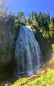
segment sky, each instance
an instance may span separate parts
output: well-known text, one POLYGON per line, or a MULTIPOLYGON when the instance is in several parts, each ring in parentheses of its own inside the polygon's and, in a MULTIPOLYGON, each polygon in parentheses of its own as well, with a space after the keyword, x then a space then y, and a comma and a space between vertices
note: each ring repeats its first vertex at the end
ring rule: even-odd
MULTIPOLYGON (((39 13, 41 10, 41 12, 45 12, 46 14, 49 13, 51 17, 54 16, 54 0, 4 0, 5 2, 6 7, 7 5, 11 5, 10 6, 8 10, 8 12, 9 12, 13 13, 17 15, 18 13, 18 11, 20 11, 24 12, 27 17, 31 11, 36 11, 34 12, 39 13)), ((0 0, 0 1, 1 1, 2 0, 0 0)))

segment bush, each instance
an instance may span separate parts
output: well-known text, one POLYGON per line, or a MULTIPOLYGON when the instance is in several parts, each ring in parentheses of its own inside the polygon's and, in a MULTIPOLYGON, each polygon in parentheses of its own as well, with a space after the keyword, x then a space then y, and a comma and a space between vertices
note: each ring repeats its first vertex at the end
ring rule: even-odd
POLYGON ((54 44, 51 45, 52 51, 53 53, 54 51, 54 44))

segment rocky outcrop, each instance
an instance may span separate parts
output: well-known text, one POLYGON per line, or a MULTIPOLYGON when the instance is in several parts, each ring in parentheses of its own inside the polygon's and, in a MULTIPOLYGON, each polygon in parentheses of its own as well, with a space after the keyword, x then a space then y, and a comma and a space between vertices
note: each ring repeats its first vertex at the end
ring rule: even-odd
POLYGON ((1 18, 4 20, 0 20, 0 64, 4 64, 3 63, 5 64, 10 61, 10 55, 8 55, 8 51, 7 48, 12 46, 13 41, 12 34, 12 29, 13 25, 12 27, 10 23, 8 24, 4 21, 9 19, 5 18, 1 18))

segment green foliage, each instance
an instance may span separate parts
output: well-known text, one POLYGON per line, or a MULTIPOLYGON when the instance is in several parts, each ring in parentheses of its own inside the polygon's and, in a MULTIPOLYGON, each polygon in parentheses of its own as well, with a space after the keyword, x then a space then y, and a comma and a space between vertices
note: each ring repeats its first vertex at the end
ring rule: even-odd
POLYGON ((28 18, 28 23, 29 25, 33 23, 32 22, 30 18, 28 18))
POLYGON ((54 84, 54 78, 53 80, 54 76, 54 72, 53 74, 54 70, 50 70, 47 74, 48 75, 45 75, 36 80, 36 85, 34 86, 53 86, 54 84))
POLYGON ((5 22, 8 22, 8 19, 5 19, 5 22))
POLYGON ((35 27, 31 24, 32 25, 30 25, 34 33, 34 35, 38 36, 37 35, 37 32, 35 27))
POLYGON ((33 11, 29 14, 29 15, 27 19, 28 21, 28 25, 31 25, 31 27, 34 32, 36 39, 38 39, 38 43, 40 39, 40 37, 39 37, 41 32, 43 39, 44 38, 45 41, 47 41, 51 40, 54 36, 54 17, 50 18, 49 12, 48 14, 40 12, 38 14, 33 11), (37 27, 38 30, 37 32, 37 30, 35 30, 37 29, 33 27, 33 25, 37 27), (40 32, 40 33, 39 33, 38 32, 39 31, 40 32), (38 29, 38 28, 39 28, 40 29, 38 29))
POLYGON ((13 29, 12 34, 13 39, 16 40, 19 32, 20 28, 21 25, 19 20, 17 19, 15 19, 14 24, 15 29, 13 29))
POLYGON ((0 51, 0 57, 3 53, 3 50, 1 48, 0 51))
POLYGON ((51 38, 53 38, 54 36, 54 25, 52 21, 52 19, 49 25, 49 33, 51 38))
POLYGON ((24 24, 25 20, 25 17, 24 12, 19 11, 18 14, 18 18, 21 23, 23 22, 24 24))
POLYGON ((5 44, 4 48, 5 46, 5 51, 3 52, 7 59, 10 58, 9 59, 11 60, 14 54, 14 46, 12 44, 11 46, 7 44, 5 44), (9 58, 7 58, 7 57, 8 57, 9 58))
POLYGON ((0 45, 2 42, 2 40, 0 40, 0 45))
POLYGON ((7 44, 5 45, 5 49, 7 53, 11 53, 12 52, 13 46, 11 46, 7 44))
POLYGON ((45 39, 49 39, 50 35, 49 37, 49 32, 45 30, 44 29, 43 36, 45 39))
POLYGON ((54 44, 51 45, 52 51, 53 53, 54 51, 54 44))
POLYGON ((18 19, 15 19, 14 24, 15 27, 18 28, 19 24, 20 23, 18 19))
POLYGON ((14 21, 14 28, 16 29, 13 29, 12 34, 13 39, 16 40, 19 33, 20 27, 21 25, 25 25, 25 23, 24 22, 20 22, 20 20, 16 19, 14 21))
POLYGON ((15 82, 13 85, 10 86, 21 86, 22 83, 25 83, 24 86, 54 86, 54 69, 50 69, 49 72, 47 72, 47 74, 45 74, 44 76, 43 75, 41 77, 38 78, 36 77, 36 78, 35 77, 32 79, 29 78, 29 77, 26 77, 26 78, 21 78, 15 82), (26 82, 26 83, 25 82, 26 82))

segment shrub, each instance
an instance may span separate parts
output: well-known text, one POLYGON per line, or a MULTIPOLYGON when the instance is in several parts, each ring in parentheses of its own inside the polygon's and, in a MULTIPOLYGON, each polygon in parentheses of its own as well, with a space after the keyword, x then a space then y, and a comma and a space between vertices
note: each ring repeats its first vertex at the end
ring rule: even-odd
POLYGON ((51 45, 52 51, 53 53, 54 51, 54 44, 51 45))

